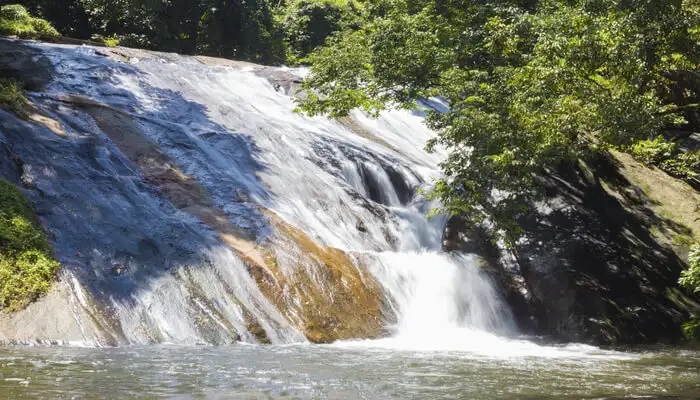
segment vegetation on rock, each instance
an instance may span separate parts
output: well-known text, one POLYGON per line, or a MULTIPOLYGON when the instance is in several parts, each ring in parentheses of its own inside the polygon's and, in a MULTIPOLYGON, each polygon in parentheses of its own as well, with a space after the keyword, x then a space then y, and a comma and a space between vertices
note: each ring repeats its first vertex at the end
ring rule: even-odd
MULTIPOLYGON (((682 273, 679 283, 682 287, 695 294, 700 294, 700 244, 695 244, 691 249, 689 256, 689 268, 682 273)), ((692 319, 683 325, 684 331, 687 337, 696 340, 700 340, 700 313, 691 318, 692 319)))
POLYGON ((60 264, 51 256, 51 248, 45 234, 40 227, 27 200, 14 185, 0 178, 0 310, 16 311, 21 309, 48 291, 60 264))
POLYGON ((32 39, 51 40, 60 36, 50 23, 45 20, 40 18, 32 17, 26 9, 21 5, 16 4, 12 5, 5 5, 0 8, 0 35, 7 36, 16 36, 23 39, 32 39))
POLYGON ((629 152, 640 161, 648 165, 654 165, 674 176, 685 179, 697 177, 700 173, 700 149, 682 152, 678 143, 666 140, 663 136, 659 136, 652 140, 641 140, 632 145, 629 152))
POLYGON ((700 244, 695 244, 692 248, 689 255, 689 268, 683 272, 680 281, 681 286, 697 294, 700 294, 700 244))
POLYGON ((13 80, 0 78, 0 108, 4 108, 13 112, 25 118, 27 114, 28 101, 20 84, 13 80))

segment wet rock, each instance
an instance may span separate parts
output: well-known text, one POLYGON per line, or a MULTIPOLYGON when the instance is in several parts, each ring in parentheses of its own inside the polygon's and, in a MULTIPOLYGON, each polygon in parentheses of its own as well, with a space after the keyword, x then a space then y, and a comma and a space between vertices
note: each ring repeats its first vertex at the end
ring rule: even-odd
POLYGON ((495 240, 483 226, 470 223, 467 219, 457 216, 453 216, 448 219, 443 232, 442 243, 442 250, 448 252, 457 252, 478 255, 482 260, 482 266, 491 276, 493 281, 509 306, 519 330, 524 333, 536 333, 536 321, 534 317, 535 310, 532 298, 521 276, 517 265, 508 265, 505 261, 505 255, 495 242, 495 240))
POLYGON ((530 212, 518 220, 525 234, 512 250, 517 263, 514 269, 504 262, 506 252, 500 250, 501 258, 496 257, 483 231, 456 217, 448 222, 443 239, 444 250, 476 253, 487 260, 519 324, 531 328, 533 333, 564 341, 573 341, 597 344, 635 344, 679 341, 682 337, 680 326, 689 313, 673 296, 679 275, 684 266, 682 260, 659 239, 649 234, 653 227, 672 230, 681 228, 657 216, 647 208, 647 200, 618 170, 609 158, 601 157, 590 161, 587 166, 576 164, 563 165, 555 174, 541 178, 541 184, 546 190, 548 200, 532 206, 530 212))
POLYGON ((472 224, 464 218, 457 216, 452 216, 448 220, 445 226, 442 240, 443 246, 443 251, 451 252, 456 251, 465 253, 476 254, 482 257, 495 261, 500 257, 500 251, 493 241, 491 236, 485 228, 479 225, 472 224))
POLYGON ((393 186, 395 192, 400 202, 404 205, 409 203, 415 194, 415 188, 409 183, 404 175, 396 168, 390 165, 384 165, 384 169, 388 176, 393 186))
MULTIPOLYGON (((18 183, 21 172, 21 160, 18 159, 11 150, 8 142, 4 135, 0 132, 0 176, 14 183, 18 183)), ((10 113, 0 109, 0 119, 12 117, 10 113)))
POLYGON ((301 88, 302 81, 300 77, 290 72, 281 70, 276 68, 263 68, 256 70, 257 75, 265 78, 272 84, 276 91, 279 91, 291 96, 296 95, 297 91, 301 88))
POLYGON ((27 90, 34 91, 42 90, 52 79, 54 69, 52 64, 49 59, 42 55, 40 51, 29 46, 27 42, 5 39, 0 39, 0 77, 14 79, 22 83, 27 90))
POLYGON ((340 176, 346 175, 340 162, 343 157, 353 164, 368 199, 376 203, 389 206, 397 202, 403 205, 407 204, 414 198, 416 191, 416 183, 421 181, 409 168, 401 165, 399 161, 383 155, 370 153, 367 149, 355 147, 346 143, 341 143, 327 139, 311 144, 317 157, 311 161, 340 176), (338 157, 339 152, 342 157, 338 157))
POLYGON ((609 158, 600 157, 589 163, 590 170, 595 171, 594 176, 582 165, 563 165, 557 174, 543 179, 542 183, 548 192, 549 204, 536 207, 519 222, 526 232, 525 238, 515 249, 526 282, 536 302, 536 316, 542 332, 566 340, 583 341, 602 344, 641 343, 677 340, 681 338, 680 325, 686 312, 682 306, 674 302, 668 293, 677 287, 678 276, 684 265, 675 253, 650 233, 652 226, 662 226, 669 223, 652 214, 639 200, 638 194, 609 158), (636 196, 624 196, 633 191, 636 196))

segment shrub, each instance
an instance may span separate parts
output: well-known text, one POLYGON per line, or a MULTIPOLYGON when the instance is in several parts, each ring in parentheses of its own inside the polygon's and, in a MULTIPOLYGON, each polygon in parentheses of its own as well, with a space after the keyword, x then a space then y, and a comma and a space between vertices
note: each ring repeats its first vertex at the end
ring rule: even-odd
POLYGON ((660 167, 664 170, 675 176, 682 178, 693 178, 700 174, 700 151, 698 149, 678 154, 677 156, 662 163, 660 167))
POLYGON ((19 83, 13 80, 0 78, 0 107, 14 112, 22 117, 26 118, 27 112, 28 102, 22 89, 19 83))
POLYGON ((683 331, 685 335, 688 339, 693 340, 700 341, 700 319, 694 318, 689 321, 683 324, 683 331))
POLYGON ((120 40, 119 36, 115 35, 107 36, 96 34, 92 36, 92 40, 103 44, 107 47, 113 48, 119 46, 120 44, 120 40))
POLYGON ((700 244, 695 244, 691 249, 688 258, 689 268, 682 272, 679 282, 682 287, 696 294, 700 294, 700 244))
POLYGON ((638 160, 648 165, 654 165, 668 173, 676 177, 685 179, 697 176, 700 170, 700 150, 694 150, 685 152, 681 151, 677 143, 667 141, 661 135, 652 140, 641 140, 632 145, 629 149, 630 153, 638 160))
POLYGON ((0 35, 9 36, 16 36, 23 39, 34 39, 49 40, 54 39, 60 36, 50 23, 43 19, 32 17, 24 7, 17 4, 0 7, 0 35))
MULTIPOLYGON (((700 242, 692 247, 688 257, 688 268, 682 272, 679 282, 680 286, 693 293, 693 294, 700 295, 700 242)), ((685 334, 689 339, 700 340, 700 317, 696 315, 682 326, 685 334)))
POLYGON ((675 143, 666 141, 661 135, 652 140, 641 140, 631 146, 631 153, 637 160, 650 165, 657 165, 675 156, 679 146, 675 143))
POLYGON ((29 203, 19 190, 9 182, 0 179, 0 308, 9 311, 18 311, 48 291, 60 264, 51 256, 51 248, 45 234, 40 228, 29 203))

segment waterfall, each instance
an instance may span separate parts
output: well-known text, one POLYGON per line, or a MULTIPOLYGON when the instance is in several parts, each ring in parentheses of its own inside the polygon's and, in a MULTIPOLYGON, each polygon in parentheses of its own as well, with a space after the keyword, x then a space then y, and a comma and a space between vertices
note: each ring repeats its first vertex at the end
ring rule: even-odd
MULTIPOLYGON (((390 111, 373 120, 356 111, 344 122, 294 114, 293 90, 283 90, 270 76, 293 83, 303 71, 238 64, 207 65, 194 58, 124 50, 124 60, 100 56, 90 47, 36 45, 54 63, 56 78, 43 94, 32 94, 32 100, 62 125, 70 145, 37 132, 37 144, 25 146, 26 170, 35 168, 31 184, 45 194, 32 198, 49 230, 57 232, 55 248, 63 263, 90 293, 108 293, 91 315, 96 325, 120 327, 110 331, 111 343, 225 343, 235 340, 258 342, 262 329, 265 340, 280 344, 304 339, 292 322, 304 316, 282 312, 252 277, 250 267, 220 241, 254 250, 263 238, 275 236, 264 215, 270 212, 320 245, 339 249, 363 264, 380 285, 385 298, 386 328, 392 339, 418 347, 425 342, 457 343, 481 334, 512 334, 512 321, 496 290, 473 256, 440 253, 444 217, 428 219, 424 216, 434 205, 419 195, 440 174, 438 165, 446 154, 423 152, 424 143, 435 134, 425 127, 420 112, 390 111), (101 104, 88 114, 66 103, 68 94, 101 104), (225 224, 229 224, 252 238, 243 244, 225 224), (128 129, 137 129, 145 138, 126 137, 128 129), (192 193, 197 186, 212 199, 192 193), (72 182, 83 173, 90 181, 72 182), (47 154, 71 154, 58 159, 47 154)), ((270 283, 287 279, 296 257, 277 249, 281 277, 262 269, 270 283)), ((332 292, 315 269, 307 273, 322 294, 332 292)), ((287 292, 284 300, 296 306, 304 301, 287 292)))

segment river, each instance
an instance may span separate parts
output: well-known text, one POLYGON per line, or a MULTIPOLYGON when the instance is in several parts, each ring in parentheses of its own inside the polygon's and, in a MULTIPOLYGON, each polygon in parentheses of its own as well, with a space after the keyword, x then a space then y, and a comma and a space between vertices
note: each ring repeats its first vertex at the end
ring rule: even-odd
POLYGON ((292 345, 276 346, 238 345, 223 347, 156 346, 113 348, 17 347, 0 348, 0 399, 37 399, 167 398, 184 399, 503 399, 656 398, 700 399, 700 351, 670 349, 627 352, 608 351, 581 345, 536 348, 532 343, 515 341, 510 344, 511 355, 497 348, 480 352, 430 351, 422 352, 392 349, 366 342, 325 345, 292 345))

